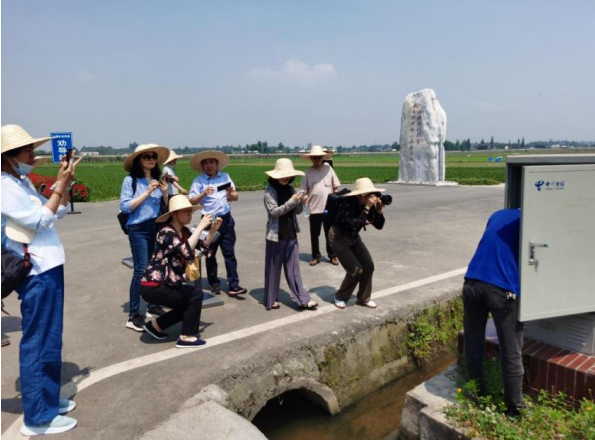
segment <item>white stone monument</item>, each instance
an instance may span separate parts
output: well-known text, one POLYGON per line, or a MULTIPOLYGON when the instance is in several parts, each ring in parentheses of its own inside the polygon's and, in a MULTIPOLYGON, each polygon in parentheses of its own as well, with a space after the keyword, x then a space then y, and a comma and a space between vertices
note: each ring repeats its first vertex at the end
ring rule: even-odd
POLYGON ((406 96, 402 111, 400 138, 400 148, 399 183, 435 185, 447 185, 452 183, 445 182, 445 161, 444 142, 446 138, 446 114, 439 103, 435 93, 432 89, 424 89, 406 96))

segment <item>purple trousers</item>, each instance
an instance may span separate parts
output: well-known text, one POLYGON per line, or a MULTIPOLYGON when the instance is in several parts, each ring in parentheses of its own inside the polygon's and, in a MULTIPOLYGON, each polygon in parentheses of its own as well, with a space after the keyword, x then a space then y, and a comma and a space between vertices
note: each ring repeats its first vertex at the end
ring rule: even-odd
POLYGON ((264 302, 267 310, 271 309, 272 304, 278 300, 279 292, 281 269, 283 267, 287 283, 296 302, 300 305, 307 304, 311 299, 309 294, 304 287, 299 266, 299 250, 297 238, 290 241, 280 240, 277 242, 266 240, 265 264, 265 287, 264 302))

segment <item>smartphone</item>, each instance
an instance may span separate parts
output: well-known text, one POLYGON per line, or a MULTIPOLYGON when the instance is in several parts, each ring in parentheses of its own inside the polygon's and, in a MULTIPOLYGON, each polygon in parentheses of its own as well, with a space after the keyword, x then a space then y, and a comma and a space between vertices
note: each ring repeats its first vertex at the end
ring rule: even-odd
POLYGON ((220 191, 225 190, 230 187, 232 186, 231 182, 227 182, 227 183, 220 185, 217 187, 217 191, 220 191))
POLYGON ((66 155, 65 154, 65 159, 68 163, 71 160, 74 154, 74 149, 68 149, 66 155))

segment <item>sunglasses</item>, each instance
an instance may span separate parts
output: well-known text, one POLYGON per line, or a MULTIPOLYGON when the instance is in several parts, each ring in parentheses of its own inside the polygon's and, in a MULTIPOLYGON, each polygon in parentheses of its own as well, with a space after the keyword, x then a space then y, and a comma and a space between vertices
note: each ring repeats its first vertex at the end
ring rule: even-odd
POLYGON ((158 155, 154 153, 152 154, 145 154, 141 155, 141 158, 145 160, 156 160, 158 159, 158 155))

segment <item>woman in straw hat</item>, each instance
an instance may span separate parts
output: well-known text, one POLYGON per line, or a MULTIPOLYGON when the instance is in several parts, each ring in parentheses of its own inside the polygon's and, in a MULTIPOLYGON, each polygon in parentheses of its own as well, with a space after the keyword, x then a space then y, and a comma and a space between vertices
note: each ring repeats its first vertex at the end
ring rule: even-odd
POLYGON ((222 222, 222 218, 217 218, 204 241, 199 239, 201 234, 212 221, 211 215, 205 215, 193 233, 186 226, 191 222, 193 212, 202 207, 197 205, 193 206, 185 195, 175 195, 169 202, 169 211, 158 218, 156 222, 164 224, 158 231, 155 250, 141 280, 141 295, 148 302, 171 307, 170 311, 146 323, 143 328, 156 339, 165 339, 169 336, 163 331, 182 320, 182 331, 175 347, 180 348, 191 348, 203 345, 207 343, 198 336, 203 297, 203 293, 200 287, 183 284, 187 281, 185 273, 186 265, 194 259, 195 247, 206 252, 222 222))
POLYGON ((341 264, 347 272, 343 281, 335 296, 335 306, 343 310, 359 282, 356 304, 371 308, 376 308, 376 303, 371 300, 372 280, 374 265, 371 255, 358 234, 361 229, 370 224, 380 230, 384 225, 383 206, 378 195, 386 189, 376 188, 369 178, 361 178, 355 181, 355 188, 342 199, 338 205, 335 217, 329 232, 329 241, 341 264))
MULTIPOLYGON (((159 164, 163 164, 169 156, 169 149, 155 144, 144 144, 137 147, 134 152, 126 158, 123 165, 125 170, 129 172, 123 183, 120 198, 120 210, 130 215, 127 222, 128 235, 133 259, 133 275, 129 292, 129 316, 126 324, 127 328, 140 332, 144 330, 144 316, 140 314, 140 281, 153 251, 155 244, 156 227, 155 220, 160 214, 162 205, 167 206, 168 197, 167 190, 167 184, 164 180, 160 180, 160 173, 159 164)), ((147 313, 153 315, 160 315, 165 312, 159 305, 147 304, 147 313)))
POLYGON ((181 186, 180 187, 179 180, 174 169, 178 159, 183 157, 179 155, 174 152, 175 151, 170 151, 169 157, 164 163, 162 174, 162 176, 167 182, 168 190, 168 194, 170 197, 174 195, 179 194, 188 195, 188 191, 181 186))
POLYGON ((20 257, 24 257, 24 244, 28 244, 32 268, 25 280, 16 290, 21 301, 22 326, 23 332, 20 345, 20 376, 24 418, 21 433, 26 436, 61 433, 76 427, 76 420, 62 415, 75 407, 74 401, 60 399, 61 373, 61 359, 64 297, 64 271, 65 255, 54 222, 67 214, 68 188, 74 177, 76 162, 63 160, 57 175, 56 187, 48 200, 39 195, 27 177, 35 162, 34 150, 52 138, 33 138, 18 125, 6 125, 1 128, 1 185, 2 200, 1 209, 2 227, 1 234, 2 248, 20 257))
POLYGON ((300 231, 296 215, 302 212, 307 197, 303 191, 297 193, 291 184, 296 176, 303 176, 304 172, 294 169, 291 159, 285 158, 279 158, 276 163, 274 170, 266 172, 269 184, 265 190, 264 202, 268 215, 266 232, 265 271, 265 288, 264 303, 267 310, 280 308, 278 300, 281 270, 283 266, 287 283, 296 302, 304 309, 314 309, 318 306, 316 302, 312 301, 308 292, 304 287, 299 267, 299 248, 297 234, 300 231))

